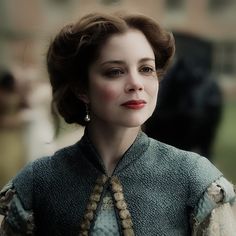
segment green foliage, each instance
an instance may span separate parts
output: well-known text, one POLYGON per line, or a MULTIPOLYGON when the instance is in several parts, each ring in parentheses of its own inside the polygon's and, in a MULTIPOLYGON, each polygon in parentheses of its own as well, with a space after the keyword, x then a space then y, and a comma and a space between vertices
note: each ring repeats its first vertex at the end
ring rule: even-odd
POLYGON ((223 115, 220 127, 219 128, 214 148, 214 159, 213 161, 216 165, 224 174, 227 178, 235 184, 236 184, 236 101, 231 101, 224 104, 223 115))

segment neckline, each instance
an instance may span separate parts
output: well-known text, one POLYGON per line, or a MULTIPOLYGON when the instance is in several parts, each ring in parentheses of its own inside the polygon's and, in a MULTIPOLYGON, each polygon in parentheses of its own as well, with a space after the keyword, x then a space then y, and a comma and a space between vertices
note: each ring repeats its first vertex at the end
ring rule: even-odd
MULTIPOLYGON (((118 162, 111 176, 118 174, 121 171, 129 165, 130 165, 143 155, 143 154, 147 149, 149 145, 150 141, 148 137, 144 132, 140 131, 139 132, 135 140, 123 155, 118 162)), ((78 143, 79 147, 81 150, 86 159, 97 169, 104 174, 108 176, 102 159, 89 137, 88 134, 86 128, 84 134, 81 139, 78 143)))

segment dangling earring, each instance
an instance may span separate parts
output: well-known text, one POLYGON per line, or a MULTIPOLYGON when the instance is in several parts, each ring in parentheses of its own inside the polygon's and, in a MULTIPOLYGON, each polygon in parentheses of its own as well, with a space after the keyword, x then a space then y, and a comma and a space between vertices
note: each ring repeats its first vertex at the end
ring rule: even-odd
POLYGON ((89 112, 88 104, 85 104, 86 108, 86 115, 84 119, 85 122, 89 122, 90 121, 90 117, 89 112))

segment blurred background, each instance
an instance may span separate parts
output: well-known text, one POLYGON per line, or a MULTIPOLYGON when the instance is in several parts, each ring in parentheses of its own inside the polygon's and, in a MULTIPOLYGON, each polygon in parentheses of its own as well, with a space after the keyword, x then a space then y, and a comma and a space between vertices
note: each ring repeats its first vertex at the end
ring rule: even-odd
MULTIPOLYGON (((219 115, 212 143, 211 160, 232 182, 236 183, 236 173, 235 169, 236 159, 236 87, 236 0, 230 0, 131 0, 0 0, 0 144, 0 188, 26 163, 39 157, 53 153, 58 148, 74 143, 81 137, 83 128, 73 125, 69 126, 60 121, 59 130, 59 135, 55 137, 55 122, 50 110, 51 93, 46 70, 45 56, 51 39, 60 28, 67 23, 76 20, 83 15, 92 11, 108 12, 121 11, 142 13, 154 18, 163 26, 174 33, 177 46, 177 56, 175 60, 183 59, 188 65, 188 69, 197 79, 201 78, 210 77, 219 88, 221 94, 219 115)), ((204 110, 206 118, 212 114, 212 110, 204 110)))

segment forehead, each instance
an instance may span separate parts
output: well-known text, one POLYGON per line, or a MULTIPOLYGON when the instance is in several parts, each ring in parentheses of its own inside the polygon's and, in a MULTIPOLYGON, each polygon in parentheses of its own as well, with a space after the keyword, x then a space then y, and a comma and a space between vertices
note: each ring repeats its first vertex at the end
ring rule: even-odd
POLYGON ((110 60, 115 60, 113 59, 121 60, 140 59, 146 57, 153 58, 154 60, 154 53, 152 48, 150 44, 143 33, 142 32, 138 30, 131 29, 127 31, 127 32, 119 34, 112 35, 105 43, 102 47, 100 51, 98 59, 99 61, 110 60))

